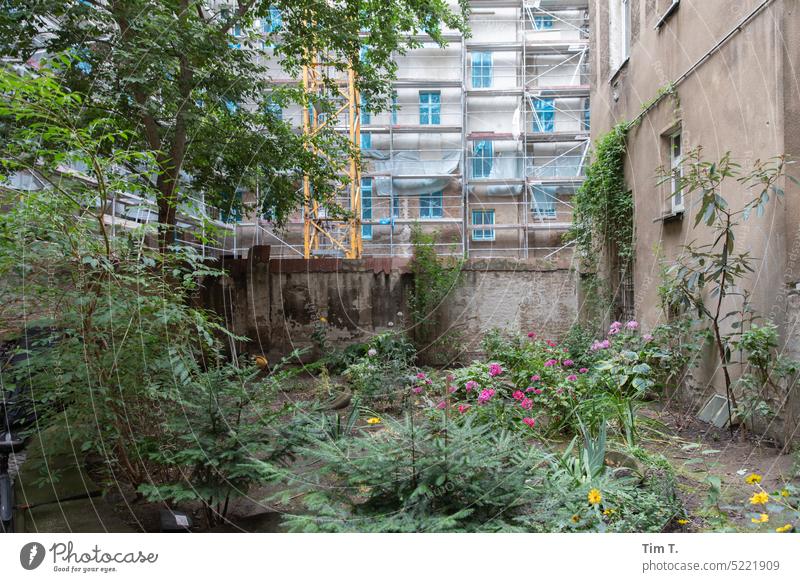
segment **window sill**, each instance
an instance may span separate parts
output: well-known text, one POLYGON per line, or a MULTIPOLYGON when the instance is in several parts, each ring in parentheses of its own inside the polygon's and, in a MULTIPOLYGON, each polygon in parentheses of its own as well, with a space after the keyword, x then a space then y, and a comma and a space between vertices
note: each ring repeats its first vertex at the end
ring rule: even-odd
POLYGON ((630 56, 627 56, 614 71, 613 71, 608 80, 609 84, 613 83, 619 75, 622 70, 626 67, 630 59, 630 56))
POLYGON ((653 223, 657 223, 660 222, 664 223, 677 222, 682 221, 684 216, 685 210, 676 210, 668 212, 657 218, 653 219, 653 223))
POLYGON ((680 0, 673 0, 672 4, 671 4, 659 18, 654 27, 655 30, 660 30, 671 16, 674 14, 679 7, 680 4, 680 0))

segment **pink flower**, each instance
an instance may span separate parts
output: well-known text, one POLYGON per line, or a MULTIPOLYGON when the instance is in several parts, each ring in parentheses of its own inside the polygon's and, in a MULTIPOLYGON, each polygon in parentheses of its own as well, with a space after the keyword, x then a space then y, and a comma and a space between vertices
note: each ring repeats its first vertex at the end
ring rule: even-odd
POLYGON ((528 398, 524 398, 520 403, 520 406, 524 409, 528 410, 532 408, 533 402, 533 401, 528 398))
POLYGON ((490 400, 495 394, 495 390, 491 389, 484 389, 481 393, 478 398, 478 404, 484 404, 490 400))
POLYGON ((479 386, 477 382, 472 380, 471 380, 466 383, 465 388, 467 392, 471 391, 473 389, 477 389, 479 386))
POLYGON ((559 394, 563 393, 563 388, 560 388, 560 387, 556 389, 556 393, 559 394))
POLYGON ((458 409, 459 413, 464 414, 470 407, 470 405, 466 404, 460 404, 458 407, 458 409))
POLYGON ((439 409, 444 409, 447 407, 447 403, 444 401, 442 401, 438 403, 436 407, 439 409))
POLYGON ((573 360, 569 359, 567 359, 563 361, 562 365, 565 367, 572 367, 574 364, 573 360))
POLYGON ((531 376, 531 381, 533 382, 538 381, 541 379, 539 375, 538 374, 531 376))
POLYGON ((448 392, 451 393, 451 394, 456 392, 457 391, 457 387, 455 386, 451 386, 448 388, 448 392))
POLYGON ((622 323, 618 321, 615 321, 611 323, 610 328, 619 330, 622 326, 622 323))
POLYGON ((618 334, 620 331, 620 329, 618 328, 613 328, 613 327, 609 329, 608 334, 609 336, 618 334))
POLYGON ((606 339, 601 341, 596 341, 592 344, 591 349, 591 351, 597 351, 603 349, 608 349, 610 346, 610 341, 606 339))
POLYGON ((423 381, 428 385, 432 385, 433 381, 429 378, 427 378, 423 381))
POLYGON ((589 371, 588 368, 587 368, 584 367, 579 369, 579 373, 584 374, 588 372, 589 371))
POLYGON ((536 333, 532 332, 527 333, 528 337, 532 339, 536 338, 536 333))
POLYGON ((489 375, 493 377, 500 375, 504 372, 502 368, 499 364, 495 363, 491 363, 489 366, 489 375))
POLYGON ((523 422, 528 426, 533 429, 535 425, 535 419, 527 417, 523 418, 523 422))
POLYGON ((567 375, 567 380, 570 381, 575 381, 579 378, 576 375, 572 374, 568 376, 567 375))
POLYGON ((549 347, 556 347, 557 345, 557 343, 551 340, 549 340, 546 342, 549 347))
POLYGON ((541 395, 543 392, 543 390, 541 389, 535 389, 534 388, 533 393, 537 395, 541 395))
POLYGON ((530 387, 527 387, 525 392, 527 393, 535 391, 535 388, 532 386, 528 386, 530 387))
POLYGON ((421 372, 420 372, 416 374, 416 377, 419 379, 425 379, 426 377, 425 373, 421 372))
POLYGON ((412 392, 415 394, 421 394, 423 390, 424 389, 420 386, 415 386, 412 388, 412 392))
POLYGON ((652 341, 654 338, 654 336, 650 334, 645 334, 643 337, 643 339, 647 342, 652 341))
POLYGON ((544 364, 545 367, 551 367, 557 364, 558 362, 558 361, 554 359, 547 360, 544 364))
POLYGON ((638 329, 639 325, 638 321, 632 320, 626 323, 625 327, 629 330, 634 330, 638 329))
POLYGON ((524 393, 521 391, 517 390, 512 395, 515 400, 520 400, 524 398, 524 393))

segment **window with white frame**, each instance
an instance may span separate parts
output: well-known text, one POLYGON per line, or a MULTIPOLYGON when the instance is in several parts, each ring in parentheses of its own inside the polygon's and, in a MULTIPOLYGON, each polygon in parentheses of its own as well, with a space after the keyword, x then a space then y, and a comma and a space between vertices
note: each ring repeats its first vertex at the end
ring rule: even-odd
POLYGON ((473 178, 488 177, 491 175, 493 164, 493 142, 489 140, 481 140, 474 142, 473 147, 472 174, 473 178))
POLYGON ((436 191, 438 192, 426 193, 421 194, 419 198, 420 206, 420 211, 419 215, 421 219, 437 219, 443 217, 443 191, 436 191))
MULTIPOLYGON (((481 210, 472 210, 472 226, 494 226, 495 222, 495 209, 483 209, 481 210)), ((472 241, 495 241, 495 232, 494 228, 474 228, 472 231, 472 241)))
POLYGON ((476 52, 472 54, 472 84, 473 88, 490 88, 492 85, 493 69, 493 54, 490 52, 476 52))
POLYGON ((669 136, 670 166, 671 170, 670 191, 671 206, 672 212, 680 212, 684 210, 685 204, 683 193, 682 184, 684 172, 682 164, 682 135, 679 130, 669 136))
POLYGON ((616 72, 627 60, 629 56, 631 43, 631 0, 610 0, 609 7, 609 63, 612 74, 616 72))

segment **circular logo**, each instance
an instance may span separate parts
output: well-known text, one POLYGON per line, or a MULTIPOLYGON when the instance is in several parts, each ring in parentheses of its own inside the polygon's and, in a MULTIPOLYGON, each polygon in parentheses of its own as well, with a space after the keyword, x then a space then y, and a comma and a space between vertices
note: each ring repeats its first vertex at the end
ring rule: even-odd
POLYGON ((37 542, 30 542, 23 546, 20 552, 20 562, 23 568, 27 570, 33 570, 40 566, 45 557, 45 549, 43 545, 37 542))

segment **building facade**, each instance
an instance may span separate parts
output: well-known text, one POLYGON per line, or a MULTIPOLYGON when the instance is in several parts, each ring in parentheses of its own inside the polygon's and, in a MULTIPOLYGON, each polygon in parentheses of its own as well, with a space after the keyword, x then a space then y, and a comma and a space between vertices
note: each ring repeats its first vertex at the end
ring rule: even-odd
MULTIPOLYGON (((730 150, 733 160, 747 168, 755 162, 786 154, 795 158, 800 154, 800 6, 796 0, 744 0, 738 3, 719 0, 594 0, 591 7, 592 47, 592 140, 598 138, 618 123, 636 121, 628 133, 625 178, 634 200, 635 253, 632 280, 634 314, 647 330, 665 319, 658 299, 662 267, 673 263, 686 244, 710 242, 711 229, 694 225, 696 200, 675 189, 674 182, 657 183, 656 168, 680 170, 680 158, 701 145, 705 160, 717 160, 730 150)), ((800 200, 798 187, 787 179, 781 185, 787 193, 783 201, 772 200, 763 216, 752 216, 737 233, 738 250, 747 249, 756 260, 757 270, 743 282, 756 312, 779 325, 787 354, 797 357, 797 292, 800 275, 800 200)), ((722 381, 718 360, 711 351, 701 355, 702 363, 697 381, 697 404, 713 390, 721 391, 722 381)), ((736 185, 722 193, 734 209, 740 207, 754 194, 736 185)), ((784 411, 795 419, 786 426, 797 426, 797 409, 784 411)), ((788 173, 797 177, 797 166, 789 166, 788 173)))
MULTIPOLYGON (((365 102, 360 109, 361 188, 361 231, 364 257, 399 257, 411 255, 411 230, 416 223, 425 231, 438 231, 439 253, 475 257, 552 257, 572 250, 561 240, 571 221, 571 197, 583 179, 589 132, 589 72, 588 2, 579 0, 472 0, 469 37, 445 30, 446 46, 441 48, 426 36, 416 38, 422 45, 396 57, 398 72, 392 106, 374 113, 365 102)), ((237 225, 237 247, 246 248, 253 244, 271 244, 273 256, 297 257, 303 250, 303 216, 299 213, 280 231, 262 217, 251 216, 237 225)), ((298 106, 282 112, 284 119, 301 129, 303 112, 298 106)), ((315 253, 320 256, 338 256, 338 250, 322 246, 315 253)), ((276 67, 276 82, 296 82, 281 78, 276 67)), ((348 119, 340 118, 338 122, 344 132, 348 119)))

